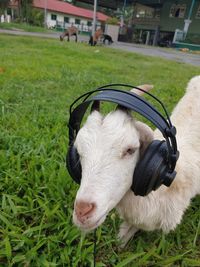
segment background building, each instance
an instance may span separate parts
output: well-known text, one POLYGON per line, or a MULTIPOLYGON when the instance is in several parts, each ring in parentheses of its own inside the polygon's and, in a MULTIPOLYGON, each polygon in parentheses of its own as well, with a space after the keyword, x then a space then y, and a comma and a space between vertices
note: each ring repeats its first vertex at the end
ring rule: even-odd
POLYGON ((195 40, 200 43, 200 1, 181 0, 183 1, 160 1, 160 3, 153 1, 148 1, 148 4, 144 4, 136 3, 135 6, 132 21, 133 41, 151 44, 156 44, 160 42, 172 41, 176 30, 179 29, 183 33, 182 39, 188 38, 195 40))
MULTIPOLYGON (((55 0, 33 0, 32 7, 33 9, 38 10, 42 12, 44 16, 43 21, 45 25, 49 28, 56 28, 61 30, 68 27, 72 25, 76 26, 82 32, 90 32, 92 27, 93 15, 93 10, 82 8, 63 1, 55 0)), ((8 12, 11 18, 16 18, 18 10, 18 0, 12 0, 9 7, 8 12)), ((97 27, 102 27, 105 25, 106 21, 109 17, 101 12, 97 12, 96 16, 97 22, 97 27)))

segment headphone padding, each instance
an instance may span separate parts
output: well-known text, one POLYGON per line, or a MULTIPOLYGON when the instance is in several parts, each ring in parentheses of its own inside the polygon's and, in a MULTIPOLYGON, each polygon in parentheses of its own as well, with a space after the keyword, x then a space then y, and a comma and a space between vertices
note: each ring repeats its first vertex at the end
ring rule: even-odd
POLYGON ((144 196, 148 194, 153 190, 157 189, 162 183, 163 185, 164 178, 163 174, 165 174, 168 169, 167 160, 167 155, 168 151, 167 146, 165 141, 155 140, 148 146, 143 156, 136 166, 133 177, 133 183, 131 188, 136 195, 144 196))
POLYGON ((80 160, 79 155, 75 146, 74 145, 70 145, 69 148, 66 158, 66 166, 70 175, 76 183, 80 184, 82 174, 82 170, 80 160))

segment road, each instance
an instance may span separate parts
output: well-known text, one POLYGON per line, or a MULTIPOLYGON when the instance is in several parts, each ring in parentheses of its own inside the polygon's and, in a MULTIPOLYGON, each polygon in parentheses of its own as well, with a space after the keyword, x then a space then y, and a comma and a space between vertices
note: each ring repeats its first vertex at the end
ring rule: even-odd
MULTIPOLYGON (((164 48, 158 47, 148 46, 133 44, 119 43, 118 41, 118 44, 116 44, 116 48, 131 52, 137 53, 145 55, 159 57, 178 62, 190 64, 196 66, 200 66, 200 54, 195 54, 188 52, 186 52, 188 53, 179 51, 176 49, 168 48, 164 48)), ((115 46, 113 46, 114 47, 115 49, 115 46)))
MULTIPOLYGON (((195 66, 200 66, 200 54, 195 54, 187 52, 182 52, 175 49, 149 46, 134 44, 130 43, 116 42, 111 45, 112 48, 141 54, 151 56, 159 57, 178 62, 185 63, 195 66)), ((16 35, 31 36, 35 36, 43 38, 55 38, 59 39, 59 37, 60 33, 44 33, 28 32, 13 30, 6 30, 0 29, 0 33, 16 35)), ((84 35, 79 35, 79 41, 84 42, 88 42, 89 37, 84 35)))

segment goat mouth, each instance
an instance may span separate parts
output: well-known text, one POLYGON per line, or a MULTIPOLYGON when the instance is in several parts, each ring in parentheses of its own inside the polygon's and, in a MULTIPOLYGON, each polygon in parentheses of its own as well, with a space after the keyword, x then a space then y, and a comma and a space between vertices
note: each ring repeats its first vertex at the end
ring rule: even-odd
POLYGON ((81 230, 86 231, 90 231, 95 229, 103 223, 106 218, 107 214, 106 212, 105 214, 104 214, 95 222, 88 222, 82 223, 76 219, 75 222, 75 223, 81 230))

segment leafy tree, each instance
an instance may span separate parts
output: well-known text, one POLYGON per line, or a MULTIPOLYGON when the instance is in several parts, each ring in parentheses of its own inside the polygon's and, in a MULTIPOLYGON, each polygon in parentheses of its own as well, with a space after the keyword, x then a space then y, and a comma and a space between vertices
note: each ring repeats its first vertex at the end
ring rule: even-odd
POLYGON ((11 0, 0 0, 0 10, 4 11, 8 6, 10 1, 11 0))
POLYGON ((33 0, 18 0, 18 9, 19 17, 21 21, 25 21, 28 22, 30 17, 31 17, 31 13, 33 0))
POLYGON ((34 7, 31 11, 31 13, 29 19, 29 23, 36 26, 43 26, 44 22, 44 12, 40 10, 34 9, 34 7))
POLYGON ((125 6, 121 8, 119 8, 114 12, 116 17, 119 19, 122 19, 123 17, 123 20, 126 25, 130 25, 132 22, 133 15, 134 11, 134 5, 128 5, 130 6, 125 6))

